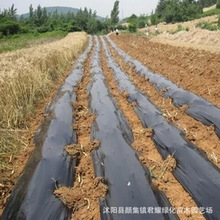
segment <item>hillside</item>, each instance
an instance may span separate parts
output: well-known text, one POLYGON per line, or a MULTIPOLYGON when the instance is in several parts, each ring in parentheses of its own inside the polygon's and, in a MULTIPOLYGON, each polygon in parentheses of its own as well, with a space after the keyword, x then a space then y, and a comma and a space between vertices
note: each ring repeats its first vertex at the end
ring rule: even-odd
MULTIPOLYGON (((78 13, 80 9, 69 7, 58 6, 55 6, 51 7, 45 7, 48 13, 52 13, 57 11, 57 12, 59 15, 64 14, 66 14, 70 12, 71 13, 77 14, 78 13)), ((22 17, 27 18, 29 15, 29 13, 26 13, 19 16, 24 16, 22 17)), ((105 19, 102 17, 97 15, 97 19, 101 20, 105 19)))
MULTIPOLYGON (((52 13, 58 11, 56 12, 60 15, 61 14, 66 14, 70 12, 71 13, 78 14, 76 13, 80 10, 79 9, 70 7, 63 7, 59 6, 56 6, 52 7, 45 7, 48 13, 52 13)), ((29 15, 29 13, 26 13, 19 16, 24 16, 22 17, 27 18, 29 15)))
POLYGON ((220 48, 215 45, 219 45, 220 31, 212 31, 204 29, 199 28, 197 24, 200 24, 217 25, 218 21, 218 15, 210 16, 185 22, 181 22, 173 24, 159 23, 158 28, 160 34, 155 35, 155 26, 151 26, 147 28, 139 29, 139 31, 143 33, 147 33, 147 29, 150 33, 150 41, 154 42, 158 42, 164 44, 168 44, 176 46, 206 50, 211 52, 220 53, 220 48))
POLYGON ((46 9, 48 13, 52 13, 56 11, 57 11, 58 14, 66 14, 70 12, 71 13, 77 14, 79 10, 80 9, 69 7, 63 7, 59 6, 55 6, 53 7, 46 7, 46 9))
POLYGON ((216 4, 213 5, 209 7, 203 8, 203 12, 206 12, 211 10, 216 9, 216 4))

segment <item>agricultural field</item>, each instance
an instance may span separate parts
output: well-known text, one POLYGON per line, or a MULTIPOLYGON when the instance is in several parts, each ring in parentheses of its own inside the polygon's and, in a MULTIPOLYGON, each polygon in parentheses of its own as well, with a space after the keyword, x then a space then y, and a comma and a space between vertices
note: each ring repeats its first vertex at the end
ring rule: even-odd
MULTIPOLYGON (((29 219, 120 219, 167 219, 218 219, 220 215, 220 159, 220 105, 219 86, 220 54, 192 48, 179 47, 152 41, 149 37, 126 34, 103 36, 87 36, 82 33, 76 33, 56 42, 11 53, 2 54, 1 65, 5 67, 1 74, 2 78, 1 83, 8 82, 2 91, 6 98, 0 109, 4 110, 1 115, 4 127, 10 129, 28 126, 34 132, 28 136, 33 149, 28 152, 21 149, 26 155, 22 160, 11 155, 7 158, 11 164, 15 157, 21 168, 14 167, 8 177, 0 181, 2 219, 13 219, 17 217, 29 219), (51 70, 50 74, 63 72, 65 68, 50 70, 56 64, 68 66, 77 57, 77 59, 65 80, 59 80, 59 88, 49 95, 54 98, 41 103, 40 114, 32 119, 33 123, 29 126, 30 113, 29 98, 22 107, 28 113, 23 115, 15 105, 11 110, 7 103, 11 98, 10 94, 20 90, 20 94, 14 99, 19 101, 21 97, 39 97, 27 92, 20 84, 29 78, 36 82, 34 71, 39 68, 39 73, 51 70), (9 77, 6 70, 10 68, 9 60, 22 67, 28 61, 26 76, 15 70, 9 77), (9 183, 13 172, 22 174, 15 185, 16 178, 9 183), (78 57, 87 43, 87 49, 78 57)), ((37 82, 48 82, 48 74, 44 74, 37 82)), ((49 96, 48 91, 44 93, 40 97, 49 96)), ((43 87, 50 88, 51 82, 43 87)), ((36 84, 31 83, 28 91, 36 84)), ((55 78, 64 77, 56 74, 55 78)), ((31 98, 34 104, 36 98, 31 98)))
POLYGON ((43 112, 46 105, 50 101, 52 95, 56 90, 58 85, 66 78, 67 72, 72 66, 75 60, 84 49, 87 41, 87 33, 71 33, 61 40, 39 45, 32 46, 31 48, 18 50, 14 52, 0 53, 0 63, 1 67, 0 72, 0 122, 0 173, 1 177, 0 184, 0 206, 1 212, 8 196, 27 160, 34 147, 32 138, 44 116, 43 112))

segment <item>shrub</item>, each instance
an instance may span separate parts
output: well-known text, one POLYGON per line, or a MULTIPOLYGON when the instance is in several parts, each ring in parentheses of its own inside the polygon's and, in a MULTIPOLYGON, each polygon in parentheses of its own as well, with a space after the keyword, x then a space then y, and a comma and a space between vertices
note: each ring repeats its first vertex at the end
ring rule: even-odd
POLYGON ((38 28, 37 27, 37 31, 40 33, 45 33, 49 31, 49 27, 47 26, 42 26, 38 28))
POLYGON ((19 33, 24 34, 29 33, 30 32, 30 28, 25 26, 21 26, 19 32, 19 33))
POLYGON ((115 28, 119 30, 127 30, 127 27, 125 25, 119 24, 115 27, 115 28))
POLYGON ((156 14, 152 14, 154 15, 151 15, 150 20, 152 25, 156 25, 158 22, 158 18, 156 14))
POLYGON ((40 36, 39 32, 36 30, 34 30, 33 35, 34 33, 34 37, 36 37, 40 36))
POLYGON ((202 22, 200 22, 196 24, 196 27, 198 27, 202 29, 206 29, 211 31, 215 31, 219 29, 218 28, 217 25, 212 25, 214 24, 204 21, 202 22))
POLYGON ((0 31, 2 34, 2 35, 6 36, 16 34, 19 32, 20 28, 20 26, 18 22, 13 20, 7 19, 3 19, 5 20, 1 21, 0 27, 0 31))
POLYGON ((134 23, 130 23, 132 24, 129 24, 128 28, 129 32, 134 33, 137 31, 137 25, 134 23))
POLYGON ((220 0, 217 0, 216 8, 219 9, 220 9, 220 0))
POLYGON ((76 25, 73 25, 70 31, 74 32, 81 31, 82 31, 82 29, 76 25))
POLYGON ((139 20, 141 21, 138 21, 138 27, 140 28, 144 28, 146 24, 147 23, 143 20, 139 20))

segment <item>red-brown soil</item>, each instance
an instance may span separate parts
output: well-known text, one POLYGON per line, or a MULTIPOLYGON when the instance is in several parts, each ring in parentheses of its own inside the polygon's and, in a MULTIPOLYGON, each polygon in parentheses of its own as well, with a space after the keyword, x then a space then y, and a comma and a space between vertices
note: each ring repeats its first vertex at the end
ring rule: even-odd
POLYGON ((159 73, 165 76, 173 82, 190 91, 202 96, 210 101, 219 107, 220 107, 220 97, 219 93, 220 89, 220 82, 219 84, 220 76, 220 54, 217 54, 209 52, 187 48, 173 46, 150 42, 148 38, 142 36, 128 35, 121 35, 116 38, 113 34, 112 37, 115 41, 119 47, 136 59, 137 59, 147 66, 149 69, 157 73, 159 73))

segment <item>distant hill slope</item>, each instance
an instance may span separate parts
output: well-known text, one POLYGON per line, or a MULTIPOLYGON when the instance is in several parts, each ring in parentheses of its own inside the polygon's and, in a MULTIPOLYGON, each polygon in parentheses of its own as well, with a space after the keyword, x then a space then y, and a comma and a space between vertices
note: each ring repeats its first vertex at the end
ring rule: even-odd
POLYGON ((203 8, 203 12, 205 12, 216 8, 216 4, 213 5, 209 7, 203 8))
MULTIPOLYGON (((52 13, 56 11, 57 11, 58 14, 67 14, 68 12, 76 14, 78 13, 80 9, 69 7, 57 6, 53 6, 55 7, 45 7, 48 13, 52 13)), ((29 17, 29 13, 26 13, 19 16, 23 16, 25 18, 29 17)), ((105 18, 98 16, 96 17, 100 20, 102 20, 105 18)))
MULTIPOLYGON (((76 13, 80 10, 79 9, 70 7, 54 6, 55 7, 45 7, 48 13, 52 13, 56 11, 57 11, 58 14, 67 14, 69 12, 76 14, 78 14, 76 13)), ((29 13, 26 13, 19 16, 24 16, 22 17, 27 18, 29 15, 29 13)))
POLYGON ((46 9, 48 13, 52 13, 56 11, 57 9, 58 14, 67 14, 69 12, 76 14, 78 13, 79 9, 70 7, 65 7, 57 6, 55 7, 46 7, 46 9))

